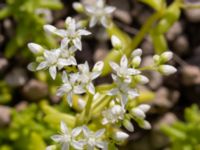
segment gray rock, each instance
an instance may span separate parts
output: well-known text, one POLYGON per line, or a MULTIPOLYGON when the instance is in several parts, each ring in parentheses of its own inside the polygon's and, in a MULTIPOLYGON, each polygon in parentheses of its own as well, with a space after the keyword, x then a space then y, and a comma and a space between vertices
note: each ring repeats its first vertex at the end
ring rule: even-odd
POLYGON ((174 39, 173 45, 174 51, 176 51, 177 54, 182 55, 186 53, 187 53, 187 52, 189 48, 189 43, 187 37, 185 35, 181 35, 177 37, 175 41, 174 39))
POLYGON ((129 24, 133 21, 132 20, 130 13, 127 11, 118 9, 114 12, 114 16, 123 22, 127 24, 129 24))
POLYGON ((199 22, 200 20, 200 9, 186 9, 185 12, 187 19, 191 22, 199 22))
POLYGON ((32 79, 23 87, 22 92, 23 94, 28 100, 35 101, 39 100, 47 96, 48 94, 48 88, 47 84, 37 80, 33 79, 32 79))
POLYGON ((0 127, 4 126, 8 124, 9 124, 11 117, 11 109, 9 107, 5 106, 0 106, 0 127))
POLYGON ((170 41, 171 41, 175 40, 177 36, 181 34, 183 32, 183 28, 180 22, 177 22, 173 24, 173 25, 166 34, 167 39, 170 41))
POLYGON ((21 68, 15 68, 9 72, 6 76, 5 79, 8 84, 13 87, 23 86, 26 82, 27 80, 27 75, 25 70, 21 68))
POLYGON ((99 45, 96 50, 94 54, 93 58, 95 62, 98 61, 103 60, 106 56, 108 54, 108 50, 105 44, 99 44, 99 45))
POLYGON ((0 72, 3 72, 6 68, 8 65, 8 60, 4 58, 0 58, 0 72))
POLYGON ((196 84, 200 84, 200 68, 196 66, 188 65, 184 66, 183 66, 181 70, 181 76, 182 74, 181 79, 181 80, 184 85, 188 86, 196 84))

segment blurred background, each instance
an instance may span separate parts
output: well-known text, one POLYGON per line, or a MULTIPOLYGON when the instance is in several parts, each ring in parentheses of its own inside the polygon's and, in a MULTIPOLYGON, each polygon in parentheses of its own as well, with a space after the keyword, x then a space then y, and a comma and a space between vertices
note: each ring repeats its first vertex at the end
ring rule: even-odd
MULTIPOLYGON (((20 150, 31 149, 43 150, 50 142, 50 136, 56 132, 43 119, 43 105, 42 101, 47 100, 51 105, 67 112, 65 105, 55 94, 59 81, 53 82, 46 72, 32 72, 28 71, 27 66, 34 58, 33 54, 27 49, 27 42, 35 42, 48 47, 55 48, 58 43, 58 39, 44 33, 43 28, 43 24, 52 24, 59 28, 64 28, 64 21, 67 16, 72 16, 78 19, 83 16, 77 13, 72 7, 73 0, 0 0, 0 150, 20 150)), ((146 101, 152 105, 152 108, 148 114, 147 119, 152 125, 153 129, 148 132, 136 127, 135 133, 130 133, 130 137, 126 144, 119 148, 123 150, 166 150, 170 149, 177 150, 200 150, 200 111, 199 109, 200 101, 200 10, 197 6, 197 8, 187 8, 181 9, 181 14, 164 35, 168 48, 175 53, 174 58, 171 63, 177 67, 178 72, 170 77, 162 77, 159 73, 145 72, 150 79, 150 83, 146 86, 140 88, 145 91, 151 91, 152 95, 146 101)), ((154 12, 152 8, 138 0, 107 0, 107 4, 117 8, 113 15, 113 21, 121 30, 133 37, 137 34, 148 19, 154 12)), ((86 60, 91 64, 106 57, 111 47, 108 36, 104 28, 98 26, 91 29, 95 36, 89 37, 83 39, 83 51, 75 56, 80 63, 86 60)), ((152 61, 151 57, 155 52, 155 40, 147 34, 138 46, 143 49, 143 65, 148 64, 152 61)), ((196 6, 200 5, 200 0, 189 0, 186 2, 196 6)), ((97 84, 111 80, 105 77, 95 82, 97 84)), ((166 0, 167 5, 173 4, 173 0, 166 0)), ((83 0, 89 3, 91 0, 83 0)))

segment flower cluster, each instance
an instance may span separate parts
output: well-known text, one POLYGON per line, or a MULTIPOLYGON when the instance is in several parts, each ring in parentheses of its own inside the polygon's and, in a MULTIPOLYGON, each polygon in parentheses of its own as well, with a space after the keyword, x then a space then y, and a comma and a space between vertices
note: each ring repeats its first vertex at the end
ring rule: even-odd
MULTIPOLYGON (((51 25, 45 25, 44 30, 49 33, 61 37, 60 46, 56 49, 49 50, 36 43, 29 43, 28 48, 36 55, 36 61, 29 64, 28 68, 31 70, 36 71, 48 69, 51 77, 54 81, 58 76, 56 75, 61 73, 62 84, 57 90, 57 95, 60 97, 66 95, 67 102, 69 106, 75 108, 75 100, 74 95, 78 96, 78 102, 79 112, 76 112, 75 115, 66 115, 71 119, 64 119, 69 128, 62 121, 60 126, 61 130, 61 134, 52 136, 53 141, 60 143, 63 150, 74 149, 78 150, 83 149, 93 150, 96 149, 107 149, 108 145, 112 143, 116 144, 120 144, 130 136, 128 134, 120 130, 121 126, 125 127, 128 131, 133 132, 134 128, 131 121, 135 121, 141 128, 150 129, 151 127, 150 123, 146 120, 146 112, 150 109, 150 105, 146 104, 138 104, 133 102, 141 95, 137 87, 138 84, 146 84, 149 80, 146 76, 142 75, 142 70, 152 70, 157 71, 165 75, 169 75, 177 71, 173 66, 164 64, 171 59, 173 54, 170 52, 164 52, 163 54, 153 56, 154 64, 143 68, 140 66, 142 59, 142 49, 135 49, 130 56, 124 55, 122 53, 123 44, 118 37, 113 35, 111 38, 111 42, 115 50, 121 54, 121 59, 119 63, 111 61, 109 64, 113 72, 111 75, 113 82, 107 86, 94 86, 93 81, 99 77, 105 67, 103 61, 96 62, 91 70, 88 63, 78 64, 75 57, 75 53, 82 50, 82 45, 81 40, 82 36, 90 35, 91 33, 81 27, 80 22, 76 22, 73 18, 69 17, 65 20, 66 29, 59 29, 51 25), (72 117, 74 122, 70 123, 72 117)), ((97 22, 101 22, 107 28, 110 13, 114 11, 114 7, 106 6, 103 0, 98 0, 95 5, 82 5, 78 2, 73 5, 78 9, 84 8, 84 9, 90 17, 90 26, 94 26, 97 22)), ((50 150, 58 145, 53 145, 46 148, 50 150)))
MULTIPOLYGON (((74 128, 71 132, 63 121, 60 125, 61 130, 61 134, 54 135, 51 137, 53 141, 57 142, 61 144, 62 150, 69 150, 71 146, 72 147, 77 150, 82 150, 85 148, 89 150, 93 150, 95 147, 103 149, 107 149, 107 142, 103 141, 103 137, 104 135, 105 129, 101 129, 95 132, 89 130, 87 126, 82 126, 74 128)), ((56 145, 52 145, 47 147, 47 150, 52 150, 55 146, 56 145)))
POLYGON ((99 23, 103 25, 105 28, 109 26, 111 22, 110 18, 112 13, 115 11, 115 7, 111 6, 106 6, 104 0, 98 0, 91 4, 83 4, 76 2, 73 5, 74 9, 78 11, 79 12, 84 12, 90 19, 89 23, 89 27, 93 27, 97 24, 99 23))

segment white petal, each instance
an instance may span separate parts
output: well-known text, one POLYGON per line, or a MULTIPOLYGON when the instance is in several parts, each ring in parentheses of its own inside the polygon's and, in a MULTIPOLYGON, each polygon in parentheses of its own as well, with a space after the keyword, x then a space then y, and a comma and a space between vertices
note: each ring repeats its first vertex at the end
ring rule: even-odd
POLYGON ((90 20, 89 27, 93 27, 97 24, 98 20, 97 17, 93 16, 90 20))
POLYGON ((68 83, 69 82, 67 74, 64 70, 62 76, 62 80, 64 83, 68 83))
POLYGON ((138 48, 139 49, 135 49, 132 53, 131 56, 134 57, 143 55, 142 54, 142 49, 138 48))
POLYGON ((103 61, 100 61, 96 62, 92 70, 93 72, 96 71, 102 71, 102 70, 104 66, 104 62, 103 61))
POLYGON ((113 88, 115 89, 110 89, 112 90, 108 91, 108 95, 112 96, 117 94, 119 91, 117 88, 113 88))
POLYGON ((63 136, 59 135, 55 135, 51 136, 51 139, 56 142, 59 142, 63 140, 63 136))
POLYGON ((86 7, 85 5, 86 12, 91 14, 95 13, 95 8, 89 5, 87 5, 86 7))
POLYGON ((90 82, 87 86, 88 91, 92 94, 94 95, 95 93, 95 89, 94 85, 90 82))
POLYGON ((49 68, 49 72, 53 80, 55 80, 57 74, 57 70, 55 65, 50 67, 49 68))
POLYGON ((82 129, 82 127, 76 127, 78 128, 74 128, 71 133, 72 137, 76 137, 77 136, 81 133, 82 129))
POLYGON ((81 50, 82 50, 82 44, 80 38, 75 38, 73 41, 74 46, 78 49, 81 50))
POLYGON ((70 56, 68 59, 68 60, 70 63, 72 65, 76 66, 77 64, 77 62, 74 56, 70 56))
POLYGON ((108 144, 106 142, 98 141, 97 140, 96 145, 97 147, 102 149, 103 150, 107 150, 108 144))
POLYGON ((78 65, 78 69, 83 73, 88 73, 89 71, 89 66, 87 60, 84 64, 80 64, 78 65))
POLYGON ((72 143, 71 143, 73 147, 77 150, 83 150, 83 148, 84 144, 80 142, 76 141, 72 141, 72 143))
POLYGON ((103 16, 100 21, 101 21, 101 23, 106 29, 109 25, 109 21, 107 17, 105 16, 103 16))
POLYGON ((114 62, 111 62, 109 63, 111 67, 113 70, 113 71, 118 72, 119 68, 119 65, 114 62))
POLYGON ((68 38, 64 38, 61 42, 61 48, 66 48, 68 46, 69 40, 68 38))
POLYGON ((96 132, 95 133, 95 137, 98 138, 99 138, 104 134, 105 130, 106 129, 101 129, 96 132))
POLYGON ((128 60, 126 56, 127 55, 123 55, 120 62, 120 66, 126 68, 128 67, 128 60))
POLYGON ((131 114, 133 114, 133 115, 142 119, 145 118, 146 115, 145 114, 140 108, 134 108, 131 110, 131 114))
POLYGON ((48 65, 49 64, 45 61, 42 62, 37 66, 36 70, 41 70, 47 67, 48 65))
POLYGON ((43 28, 45 32, 50 33, 56 33, 54 32, 58 29, 57 28, 51 25, 44 25, 43 28))
POLYGON ((75 86, 74 89, 74 93, 77 94, 82 94, 86 92, 84 88, 82 87, 84 86, 79 85, 77 86, 75 86))
POLYGON ((60 29, 58 31, 58 29, 53 33, 63 38, 66 37, 67 33, 66 30, 60 29))
POLYGON ((130 89, 127 91, 128 95, 132 98, 136 98, 135 97, 139 96, 139 95, 136 90, 132 89, 130 89))
POLYGON ((102 72, 92 72, 91 75, 91 80, 93 80, 99 77, 101 73, 102 72))
POLYGON ((34 62, 30 62, 32 63, 29 63, 27 67, 28 69, 28 70, 32 71, 36 71, 37 65, 38 64, 34 62))
POLYGON ((114 12, 116 9, 117 8, 110 6, 108 6, 104 9, 106 14, 110 14, 114 12))
POLYGON ((72 93, 70 92, 68 93, 67 94, 67 101, 70 107, 72 107, 72 101, 73 101, 72 97, 72 93))
POLYGON ((88 31, 83 29, 80 29, 76 32, 78 32, 78 35, 82 36, 80 35, 85 35, 86 36, 91 34, 92 33, 88 31))
POLYGON ((64 122, 62 121, 61 120, 60 126, 61 132, 64 134, 69 134, 68 128, 64 122))

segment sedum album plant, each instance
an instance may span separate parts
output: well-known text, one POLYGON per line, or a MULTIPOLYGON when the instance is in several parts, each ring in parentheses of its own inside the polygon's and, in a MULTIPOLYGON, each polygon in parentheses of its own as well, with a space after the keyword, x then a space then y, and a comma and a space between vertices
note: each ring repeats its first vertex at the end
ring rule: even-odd
MULTIPOLYGON (((65 114, 61 113, 48 106, 41 106, 46 114, 45 120, 50 124, 55 123, 54 127, 60 124, 60 134, 56 134, 51 137, 55 144, 48 146, 46 150, 59 149, 65 150, 72 149, 86 149, 90 150, 97 149, 115 149, 117 145, 123 144, 129 135, 119 127, 123 127, 130 132, 134 132, 134 127, 131 121, 135 121, 142 129, 150 129, 151 127, 150 123, 146 120, 146 112, 150 109, 150 105, 146 104, 140 104, 137 100, 140 95, 140 91, 137 87, 138 85, 148 83, 149 79, 141 73, 146 70, 157 71, 164 75, 170 75, 177 71, 173 66, 165 64, 173 57, 172 52, 167 51, 159 55, 153 56, 154 63, 144 67, 141 67, 142 57, 142 49, 136 49, 132 51, 130 56, 125 55, 123 51, 125 46, 119 35, 111 35, 111 42, 114 50, 120 57, 120 62, 109 61, 109 66, 105 66, 103 61, 96 62, 91 69, 87 61, 82 64, 78 64, 75 55, 76 51, 82 51, 81 37, 92 34, 87 30, 85 29, 86 25, 83 20, 77 22, 72 17, 67 17, 65 21, 66 29, 59 29, 51 25, 45 25, 44 30, 49 33, 59 36, 61 39, 60 46, 55 49, 47 49, 40 45, 35 43, 29 43, 28 46, 31 51, 35 54, 36 60, 28 65, 28 68, 33 71, 48 70, 51 77, 54 80, 61 78, 62 84, 58 85, 57 95, 66 99, 68 106, 73 108, 77 111, 65 114), (113 71, 111 75, 113 82, 100 85, 94 85, 93 81, 97 79, 102 73, 103 69, 106 69, 109 68, 113 71)), ((98 0, 96 5, 86 5, 83 7, 79 3, 75 3, 74 6, 81 11, 85 10, 89 18, 89 26, 91 27, 98 23, 99 23, 108 29, 113 27, 110 14, 114 11, 115 7, 105 6, 104 0, 98 0)))

